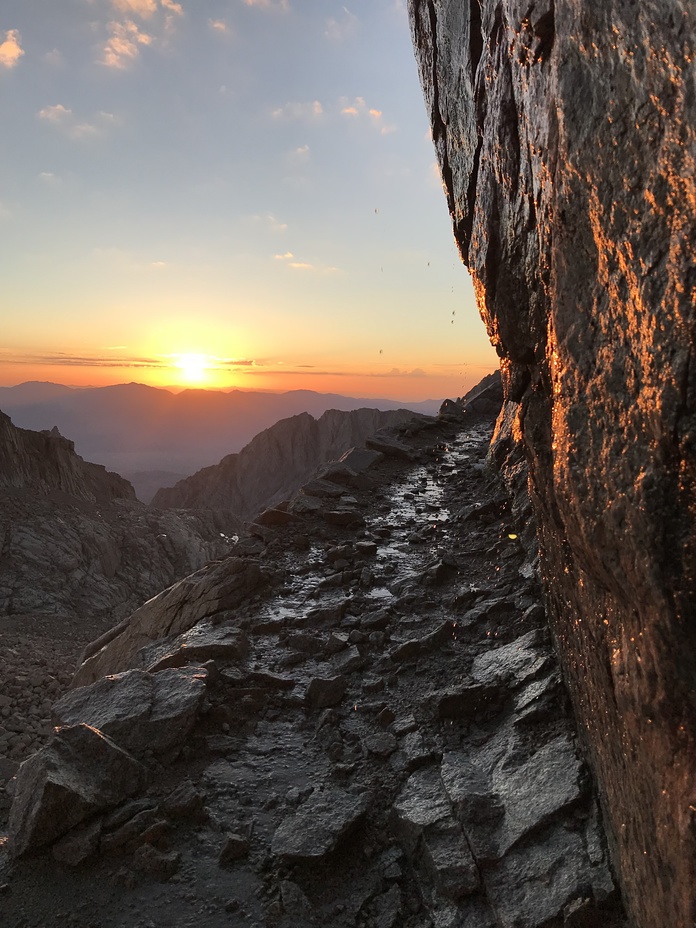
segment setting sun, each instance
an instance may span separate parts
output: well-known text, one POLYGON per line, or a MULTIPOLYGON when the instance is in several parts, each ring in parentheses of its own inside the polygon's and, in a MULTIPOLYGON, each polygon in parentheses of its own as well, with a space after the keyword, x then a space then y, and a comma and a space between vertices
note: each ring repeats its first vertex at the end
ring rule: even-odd
POLYGON ((198 354, 184 354, 176 356, 174 367, 181 372, 180 379, 188 383, 201 383, 207 380, 207 371, 209 367, 209 359, 206 355, 198 354))

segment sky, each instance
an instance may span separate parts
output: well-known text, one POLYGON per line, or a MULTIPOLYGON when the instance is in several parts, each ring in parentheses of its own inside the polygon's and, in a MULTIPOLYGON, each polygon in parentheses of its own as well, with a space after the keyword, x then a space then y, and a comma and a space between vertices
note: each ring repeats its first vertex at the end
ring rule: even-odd
POLYGON ((135 381, 157 385, 274 390, 304 389, 407 400, 459 396, 496 366, 466 271, 457 254, 429 131, 403 0, 190 0, 3 0, 0 10, 0 265, 0 385, 45 379, 80 386, 135 381))

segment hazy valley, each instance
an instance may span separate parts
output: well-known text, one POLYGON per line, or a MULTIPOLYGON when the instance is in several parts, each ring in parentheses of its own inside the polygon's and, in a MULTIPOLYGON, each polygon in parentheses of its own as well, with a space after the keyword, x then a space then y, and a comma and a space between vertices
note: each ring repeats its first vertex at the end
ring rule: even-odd
MULTIPOLYGON (((57 427, 62 434, 74 442, 77 453, 87 460, 102 464, 125 477, 133 484, 139 499, 148 503, 159 487, 168 486, 204 467, 215 464, 225 456, 239 451, 256 435, 281 419, 304 413, 317 417, 330 409, 347 411, 368 407, 387 411, 404 408, 404 404, 390 400, 357 398, 299 390, 279 394, 241 391, 184 390, 178 393, 134 383, 95 388, 79 389, 51 383, 29 382, 13 387, 0 387, 0 409, 11 417, 16 426, 37 431, 57 427)), ((427 414, 437 413, 441 400, 429 400, 408 405, 407 409, 427 414)))

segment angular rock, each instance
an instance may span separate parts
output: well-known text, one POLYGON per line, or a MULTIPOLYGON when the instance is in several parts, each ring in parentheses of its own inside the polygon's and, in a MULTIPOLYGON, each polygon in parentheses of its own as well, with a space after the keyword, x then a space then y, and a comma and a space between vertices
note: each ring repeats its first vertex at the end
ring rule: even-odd
POLYGON ((439 719, 456 719, 469 721, 474 720, 481 716, 499 712, 508 700, 510 695, 507 689, 499 685, 474 684, 466 686, 462 686, 443 691, 436 691, 426 696, 425 705, 433 709, 439 719))
POLYGON ((323 509, 323 503, 319 498, 304 494, 303 492, 299 492, 292 500, 289 507, 291 512, 297 515, 311 515, 315 514, 323 509))
POLYGON ((120 672, 133 667, 139 651, 164 637, 182 634, 207 617, 233 609, 246 600, 266 582, 267 576, 256 561, 250 558, 229 558, 224 561, 210 564, 154 597, 138 609, 124 625, 116 637, 82 663, 75 673, 73 687, 86 685, 104 676, 120 672))
POLYGON ((139 651, 136 657, 139 667, 152 673, 171 667, 179 667, 185 664, 203 664, 206 660, 217 659, 229 661, 241 661, 247 656, 249 648, 247 636, 241 629, 230 624, 214 624, 209 621, 202 621, 181 635, 168 637, 139 651))
POLYGON ((274 834, 272 841, 272 854, 289 860, 322 858, 336 849, 339 844, 359 823, 369 809, 369 799, 366 794, 356 795, 337 790, 315 791, 298 811, 284 820, 274 834))
POLYGON ((314 479, 303 485, 302 492, 309 496, 324 498, 332 498, 336 499, 344 495, 345 491, 335 482, 323 479, 314 479))
POLYGON ((206 793, 196 788, 190 779, 185 779, 171 792, 162 805, 163 810, 169 817, 194 820, 202 818, 206 793))
POLYGON ((515 761, 520 748, 513 739, 507 748, 502 749, 489 768, 457 753, 447 754, 443 759, 441 775, 448 796, 456 809, 478 860, 494 860, 503 857, 522 837, 558 817, 560 812, 581 799, 581 763, 572 740, 565 734, 547 743, 523 762, 515 761))
POLYGON ((236 833, 230 833, 226 835, 225 841, 219 855, 219 863, 221 867, 235 862, 248 856, 250 848, 249 839, 236 833))
POLYGON ((531 631, 511 643, 483 653, 475 658, 472 667, 471 674, 477 682, 487 685, 523 683, 541 670, 548 661, 548 649, 540 647, 538 631, 531 631))
POLYGON ((45 747, 22 764, 19 772, 8 827, 8 848, 11 856, 18 857, 51 843, 94 814, 117 805, 121 800, 139 791, 147 782, 147 771, 137 760, 100 732, 83 723, 57 730, 45 747))
POLYGON ((368 752, 382 758, 385 758, 392 754, 397 748, 397 741, 393 734, 385 732, 383 733, 368 735, 364 740, 364 745, 368 752))
POLYGON ((339 675, 329 678, 315 678, 311 680, 305 694, 305 703, 315 709, 334 707, 340 704, 347 689, 348 682, 345 676, 339 675))
POLYGON ((479 873, 462 830, 452 813, 451 807, 436 767, 415 772, 409 779, 393 807, 393 827, 406 852, 413 858, 428 879, 434 883, 438 891, 449 898, 458 898, 476 891, 480 884, 479 873), (420 847, 420 857, 416 856, 420 847))
MULTIPOLYGON (((366 440, 366 447, 371 450, 379 452, 389 457, 399 458, 405 460, 411 460, 414 454, 411 448, 391 435, 381 430, 366 440)), ((350 466, 354 466, 349 460, 350 466)))
POLYGON ((322 512, 322 517, 328 524, 341 527, 352 528, 361 527, 365 525, 365 519, 356 509, 343 508, 342 509, 326 510, 322 512))
POLYGON ((345 453, 340 459, 340 463, 346 466, 355 474, 362 474, 385 456, 380 451, 376 450, 361 449, 353 448, 345 453))
POLYGON ((256 524, 267 527, 281 527, 291 524, 296 521, 296 516, 291 512, 277 508, 269 508, 260 513, 256 518, 256 524))
POLYGON ((60 725, 75 725, 83 722, 99 730, 138 757, 148 753, 163 754, 182 744, 195 721, 206 694, 206 672, 199 667, 170 668, 154 674, 137 669, 110 676, 91 685, 68 692, 53 708, 54 722, 60 725))
POLYGON ((59 863, 71 867, 77 867, 96 854, 99 848, 100 842, 102 819, 98 816, 84 824, 78 825, 53 844, 51 851, 53 858, 59 863))
POLYGON ((173 852, 162 852, 148 844, 144 844, 135 851, 132 861, 132 867, 136 871, 166 882, 178 871, 180 864, 180 854, 173 852))
POLYGON ((532 928, 551 923, 553 919, 563 920, 564 912, 575 900, 590 898, 584 914, 590 924, 605 924, 602 907, 609 895, 606 889, 606 865, 594 867, 588 857, 581 833, 570 831, 561 826, 552 826, 542 841, 514 848, 497 864, 483 871, 483 878, 488 896, 502 928, 532 928))

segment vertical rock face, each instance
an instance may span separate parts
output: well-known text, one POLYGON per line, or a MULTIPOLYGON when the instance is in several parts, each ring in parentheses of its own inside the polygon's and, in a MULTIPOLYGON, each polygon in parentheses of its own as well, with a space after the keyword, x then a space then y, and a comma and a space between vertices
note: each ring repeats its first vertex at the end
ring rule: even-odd
POLYGON ((501 359, 509 422, 525 446, 530 468, 530 487, 540 524, 541 563, 556 639, 613 833, 615 860, 634 921, 643 928, 693 924, 696 877, 696 649, 694 508, 696 430, 694 344, 696 205, 696 83, 693 55, 695 7, 692 0, 604 0, 542 0, 529 4, 506 0, 409 0, 414 44, 457 243, 474 277, 481 313, 501 359))

